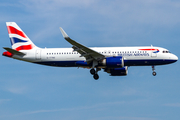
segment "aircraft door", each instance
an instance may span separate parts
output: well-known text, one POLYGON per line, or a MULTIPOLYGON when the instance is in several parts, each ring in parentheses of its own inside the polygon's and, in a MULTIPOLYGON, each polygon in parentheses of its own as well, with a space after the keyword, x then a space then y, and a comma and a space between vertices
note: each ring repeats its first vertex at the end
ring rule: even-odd
POLYGON ((157 53, 153 53, 155 52, 153 51, 152 50, 151 57, 157 57, 157 53))
POLYGON ((41 59, 41 50, 39 49, 37 50, 36 51, 36 59, 39 60, 41 59))

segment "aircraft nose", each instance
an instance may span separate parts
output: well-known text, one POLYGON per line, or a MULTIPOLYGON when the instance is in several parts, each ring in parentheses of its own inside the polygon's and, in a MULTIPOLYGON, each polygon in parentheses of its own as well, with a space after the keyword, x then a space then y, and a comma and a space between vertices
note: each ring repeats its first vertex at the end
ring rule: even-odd
POLYGON ((178 59, 178 57, 177 56, 173 54, 174 55, 170 58, 176 62, 178 59))

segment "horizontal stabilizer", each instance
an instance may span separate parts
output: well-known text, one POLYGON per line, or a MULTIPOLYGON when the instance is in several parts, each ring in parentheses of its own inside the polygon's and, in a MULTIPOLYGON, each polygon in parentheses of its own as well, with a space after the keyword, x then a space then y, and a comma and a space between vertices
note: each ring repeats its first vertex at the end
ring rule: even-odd
POLYGON ((20 52, 10 48, 4 47, 3 46, 4 49, 11 53, 15 55, 25 55, 25 53, 20 52))

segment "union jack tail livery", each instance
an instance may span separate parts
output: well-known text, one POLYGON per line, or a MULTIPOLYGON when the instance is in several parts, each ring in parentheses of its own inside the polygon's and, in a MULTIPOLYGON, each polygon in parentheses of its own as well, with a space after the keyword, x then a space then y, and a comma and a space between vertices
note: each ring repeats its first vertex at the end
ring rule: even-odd
POLYGON ((7 27, 11 43, 12 47, 12 49, 19 51, 22 50, 30 50, 34 48, 35 47, 36 47, 33 43, 28 37, 15 22, 6 22, 7 27))

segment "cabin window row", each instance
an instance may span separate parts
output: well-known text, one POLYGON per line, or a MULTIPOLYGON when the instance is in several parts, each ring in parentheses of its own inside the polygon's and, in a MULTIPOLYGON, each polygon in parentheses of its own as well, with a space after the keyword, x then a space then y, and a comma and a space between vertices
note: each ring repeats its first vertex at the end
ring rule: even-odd
POLYGON ((80 54, 75 52, 74 53, 68 52, 70 53, 66 52, 62 53, 64 52, 60 53, 47 53, 47 55, 54 55, 67 54, 80 54))
MULTIPOLYGON (((114 52, 98 52, 104 54, 110 53, 109 54, 113 53, 111 54, 118 54, 131 53, 147 53, 147 51, 118 51, 114 52)), ((47 55, 54 55, 67 54, 80 54, 76 52, 63 52, 61 53, 47 53, 47 55)))

